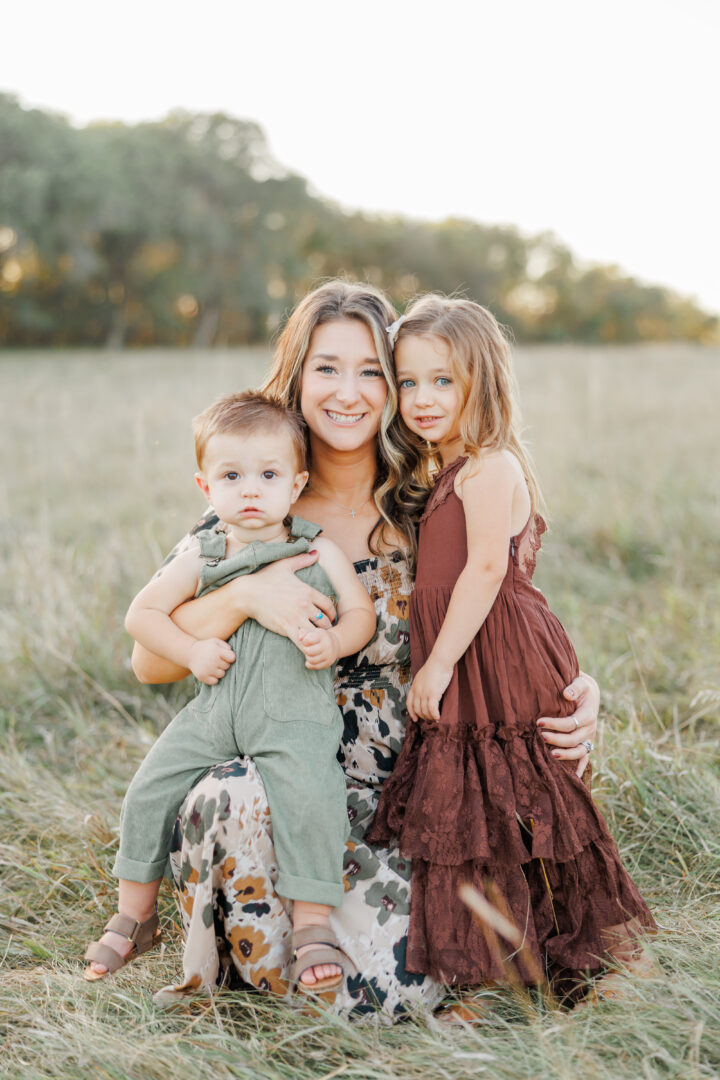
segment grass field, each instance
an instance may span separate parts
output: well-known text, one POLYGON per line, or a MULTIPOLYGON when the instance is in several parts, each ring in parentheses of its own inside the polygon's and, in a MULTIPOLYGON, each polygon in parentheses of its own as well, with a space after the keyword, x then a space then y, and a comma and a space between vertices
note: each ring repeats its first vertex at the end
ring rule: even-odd
POLYGON ((581 1016, 551 1014, 504 991, 489 995, 486 1022, 477 1029, 446 1029, 424 1015, 387 1030, 305 1015, 256 994, 224 995, 186 1015, 158 1013, 150 994, 179 975, 181 944, 171 895, 162 895, 167 944, 162 957, 143 960, 105 984, 90 986, 79 977, 79 956, 113 905, 112 861, 121 796, 140 758, 187 692, 185 686, 157 690, 134 682, 122 622, 128 600, 203 507, 194 485, 189 418, 222 392, 256 383, 268 359, 264 351, 16 354, 0 356, 0 486, 2 565, 0 583, 0 1076, 12 1078, 250 1078, 421 1078, 673 1078, 695 1080, 720 1075, 720 779, 717 754, 720 705, 720 487, 718 423, 720 351, 681 346, 607 350, 563 347, 519 350, 518 364, 526 418, 552 521, 537 579, 573 636, 582 664, 603 687, 603 715, 596 753, 596 793, 630 868, 664 929, 653 945, 664 975, 632 986, 627 1002, 587 1009, 581 1016))

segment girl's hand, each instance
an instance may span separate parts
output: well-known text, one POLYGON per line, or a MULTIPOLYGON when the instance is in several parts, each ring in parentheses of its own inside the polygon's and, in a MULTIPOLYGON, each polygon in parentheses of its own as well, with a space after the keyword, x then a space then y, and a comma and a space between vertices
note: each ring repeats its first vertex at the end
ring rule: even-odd
POLYGON ((267 629, 280 635, 296 640, 299 628, 303 628, 321 612, 330 624, 335 621, 336 613, 334 605, 328 597, 296 576, 295 571, 313 564, 319 559, 316 550, 308 553, 277 561, 252 574, 236 579, 241 585, 244 610, 247 616, 254 619, 267 629))
POLYGON ((235 661, 235 655, 227 642, 217 638, 197 640, 190 648, 188 660, 190 670, 200 682, 210 685, 215 685, 225 674, 230 665, 235 661))
POLYGON ((600 691, 597 683, 591 676, 581 673, 563 692, 563 697, 578 704, 572 716, 561 718, 540 717, 537 723, 546 742, 557 748, 551 752, 553 757, 568 760, 578 760, 576 775, 581 778, 589 762, 589 755, 583 741, 592 740, 596 737, 600 699, 600 691))
POLYGON ((338 658, 338 644, 336 635, 330 630, 309 627, 301 629, 293 639, 295 643, 306 656, 306 668, 319 670, 329 668, 338 658))
POLYGON ((433 720, 440 720, 440 700, 451 680, 454 666, 446 666, 430 658, 414 677, 407 699, 407 710, 412 720, 416 722, 420 719, 433 720))

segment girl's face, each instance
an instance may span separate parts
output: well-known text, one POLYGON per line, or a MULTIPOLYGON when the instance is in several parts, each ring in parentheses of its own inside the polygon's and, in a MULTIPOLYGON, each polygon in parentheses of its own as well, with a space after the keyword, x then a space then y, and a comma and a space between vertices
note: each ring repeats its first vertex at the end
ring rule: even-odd
POLYGON ((303 417, 315 438, 337 451, 353 451, 373 442, 377 435, 387 395, 387 387, 372 334, 364 323, 356 319, 340 319, 317 326, 311 337, 302 372, 300 406, 303 417))
POLYGON ((441 339, 430 336, 406 336, 400 338, 395 349, 395 365, 401 415, 408 428, 419 436, 437 445, 448 443, 458 438, 461 407, 461 400, 456 380, 452 371, 449 346, 441 339))

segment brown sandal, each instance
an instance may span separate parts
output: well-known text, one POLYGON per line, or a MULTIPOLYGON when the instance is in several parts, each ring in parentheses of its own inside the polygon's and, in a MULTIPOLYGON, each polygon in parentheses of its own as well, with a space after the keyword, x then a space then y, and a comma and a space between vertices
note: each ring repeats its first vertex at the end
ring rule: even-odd
POLYGON ((114 973, 141 954, 160 943, 162 936, 156 911, 150 918, 142 922, 121 914, 115 914, 104 928, 104 932, 114 932, 126 938, 132 943, 132 947, 124 957, 110 946, 96 941, 88 947, 84 959, 102 964, 109 970, 102 972, 97 972, 89 965, 84 972, 85 981, 96 981, 114 973))
POLYGON ((307 926, 293 931, 292 940, 294 968, 293 978, 298 988, 307 993, 319 993, 339 986, 342 981, 344 972, 345 956, 339 948, 336 936, 330 927, 314 926, 307 926), (301 982, 301 975, 311 968, 325 964, 332 964, 341 968, 341 974, 320 979, 311 985, 301 982), (299 958, 297 954, 299 949, 307 945, 325 946, 325 948, 309 949, 299 958))

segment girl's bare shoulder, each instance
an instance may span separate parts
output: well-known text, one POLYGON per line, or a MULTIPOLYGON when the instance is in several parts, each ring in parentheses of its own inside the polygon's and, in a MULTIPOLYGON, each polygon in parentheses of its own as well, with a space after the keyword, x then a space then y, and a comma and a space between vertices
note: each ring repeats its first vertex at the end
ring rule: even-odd
POLYGON ((488 449, 474 454, 468 455, 467 459, 456 475, 454 483, 456 493, 462 500, 462 490, 464 485, 473 480, 505 479, 507 482, 524 483, 524 476, 520 463, 513 453, 506 449, 488 449))

